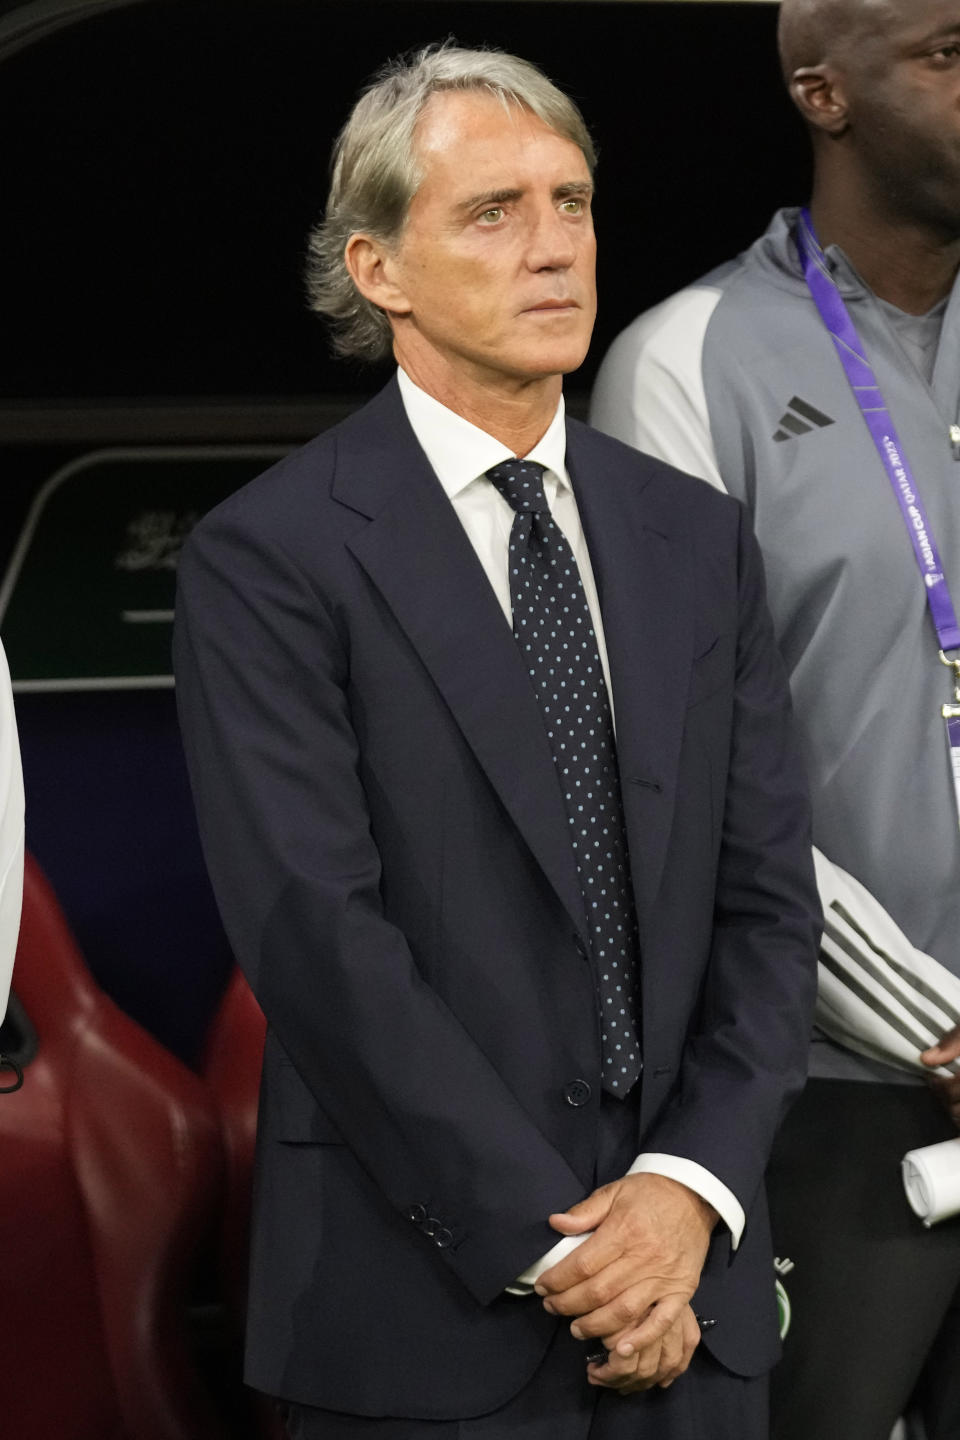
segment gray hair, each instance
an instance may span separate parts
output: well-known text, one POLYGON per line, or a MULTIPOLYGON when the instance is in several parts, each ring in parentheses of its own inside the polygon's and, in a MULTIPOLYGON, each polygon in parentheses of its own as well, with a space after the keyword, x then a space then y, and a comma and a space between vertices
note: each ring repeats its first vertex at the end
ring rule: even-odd
POLYGON ((344 250, 351 235, 360 231, 390 245, 401 236, 412 199, 423 178, 414 143, 416 125, 431 94, 451 90, 486 90, 506 105, 521 105, 580 148, 592 175, 597 155, 579 108, 531 63, 501 51, 461 49, 449 42, 389 62, 374 78, 353 109, 333 148, 331 182, 325 217, 308 236, 306 278, 309 308, 326 317, 333 333, 334 347, 341 355, 368 360, 384 359, 391 352, 392 334, 387 316, 357 291, 345 263, 344 250))

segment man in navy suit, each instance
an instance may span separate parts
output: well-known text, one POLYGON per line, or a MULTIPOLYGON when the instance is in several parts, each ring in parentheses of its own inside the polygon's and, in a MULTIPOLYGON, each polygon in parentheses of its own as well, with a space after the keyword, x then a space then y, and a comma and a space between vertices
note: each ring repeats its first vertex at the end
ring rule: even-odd
POLYGON ((583 361, 595 316, 592 145, 578 110, 532 66, 507 55, 445 46, 390 66, 358 102, 337 145, 328 212, 312 238, 311 294, 347 354, 396 356, 399 374, 370 404, 235 495, 199 524, 182 556, 176 634, 178 702, 205 850, 229 936, 270 1021, 262 1080, 247 1356, 249 1382, 287 1402, 290 1436, 382 1440, 627 1440, 762 1440, 766 1373, 777 1356, 775 1288, 761 1177, 783 1106, 802 1083, 819 930, 805 800, 756 549, 738 504, 564 417, 560 378, 583 361))

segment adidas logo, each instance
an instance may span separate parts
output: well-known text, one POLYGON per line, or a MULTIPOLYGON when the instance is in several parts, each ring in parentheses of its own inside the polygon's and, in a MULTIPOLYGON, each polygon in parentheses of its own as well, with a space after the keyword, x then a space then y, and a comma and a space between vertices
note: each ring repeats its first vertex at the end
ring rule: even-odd
POLYGON ((780 443, 811 432, 814 427, 823 428, 834 423, 833 419, 795 395, 790 401, 788 408, 779 421, 780 428, 773 435, 774 441, 780 443))

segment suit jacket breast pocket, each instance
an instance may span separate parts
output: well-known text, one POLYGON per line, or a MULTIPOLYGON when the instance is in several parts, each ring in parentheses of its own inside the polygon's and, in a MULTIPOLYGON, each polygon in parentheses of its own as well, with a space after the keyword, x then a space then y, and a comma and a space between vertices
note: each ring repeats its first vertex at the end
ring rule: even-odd
POLYGON ((295 1068, 288 1060, 279 1065, 270 1078, 268 1086, 268 1122, 273 1138, 285 1143, 340 1145, 345 1143, 343 1137, 315 1099, 295 1068))
POLYGON ((735 657, 731 654, 731 637, 723 633, 719 635, 698 637, 698 644, 692 665, 687 705, 689 710, 733 687, 735 657))

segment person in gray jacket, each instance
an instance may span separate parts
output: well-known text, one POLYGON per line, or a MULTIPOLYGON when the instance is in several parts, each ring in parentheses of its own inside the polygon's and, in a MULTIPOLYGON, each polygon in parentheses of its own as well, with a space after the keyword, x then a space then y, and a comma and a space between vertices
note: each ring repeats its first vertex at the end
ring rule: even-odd
POLYGON ((596 426, 734 493, 750 509, 767 565, 771 608, 788 668, 813 790, 817 873, 827 922, 821 957, 821 993, 807 1090, 784 1125, 770 1172, 774 1232, 792 1308, 792 1325, 774 1381, 774 1434, 778 1440, 884 1440, 912 1396, 929 1440, 957 1440, 960 1428, 960 1216, 926 1230, 907 1205, 898 1173, 903 1153, 955 1136, 960 1110, 960 873, 959 634, 949 601, 960 607, 960 10, 955 0, 782 0, 779 43, 787 84, 812 136, 816 174, 809 210, 785 209, 747 252, 640 317, 615 340, 598 376, 590 417, 596 426))

